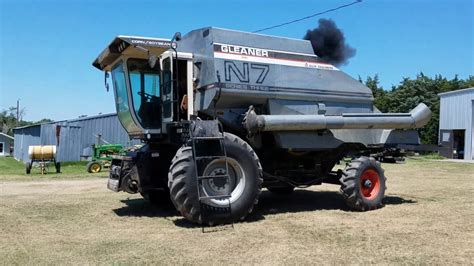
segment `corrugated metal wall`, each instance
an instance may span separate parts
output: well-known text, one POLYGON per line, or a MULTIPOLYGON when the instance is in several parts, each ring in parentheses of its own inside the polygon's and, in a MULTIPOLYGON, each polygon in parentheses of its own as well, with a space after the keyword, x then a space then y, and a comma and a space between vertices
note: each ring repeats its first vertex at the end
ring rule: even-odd
POLYGON ((139 143, 139 141, 130 141, 128 135, 121 125, 115 114, 104 115, 71 120, 62 121, 39 125, 16 129, 14 130, 15 140, 15 158, 24 161, 28 161, 28 145, 57 145, 58 141, 56 135, 59 129, 59 143, 57 153, 57 160, 62 162, 67 161, 78 161, 83 157, 91 156, 92 152, 91 145, 97 143, 97 137, 100 133, 102 140, 115 144, 121 144, 126 146, 139 143))
MULTIPOLYGON (((112 144, 119 143, 125 145, 129 145, 130 141, 128 135, 120 123, 116 115, 111 115, 99 117, 93 117, 89 119, 82 120, 79 125, 82 127, 81 140, 82 146, 81 155, 91 155, 90 148, 93 144, 97 143, 97 137, 100 133, 102 140, 103 140, 112 144)), ((137 143, 136 141, 133 143, 137 143)))
POLYGON ((18 160, 24 161, 28 161, 28 147, 31 145, 41 145, 41 139, 40 135, 41 131, 41 125, 35 125, 37 126, 26 127, 24 128, 14 129, 14 157, 18 160))
POLYGON ((474 129, 474 88, 463 90, 443 94, 440 94, 440 130, 465 130, 465 146, 464 155, 465 159, 474 159, 474 137, 473 133, 474 129))

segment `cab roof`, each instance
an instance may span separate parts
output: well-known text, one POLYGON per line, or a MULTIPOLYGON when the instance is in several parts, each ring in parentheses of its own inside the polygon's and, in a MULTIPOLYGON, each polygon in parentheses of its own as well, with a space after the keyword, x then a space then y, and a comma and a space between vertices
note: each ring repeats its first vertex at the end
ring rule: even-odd
POLYGON ((155 55, 159 55, 171 48, 171 40, 167 39, 147 37, 127 36, 119 35, 105 48, 93 62, 93 66, 100 70, 104 70, 109 71, 112 63, 116 61, 121 55, 133 55, 141 57, 147 57, 146 51, 143 51, 140 47, 146 48, 155 55))

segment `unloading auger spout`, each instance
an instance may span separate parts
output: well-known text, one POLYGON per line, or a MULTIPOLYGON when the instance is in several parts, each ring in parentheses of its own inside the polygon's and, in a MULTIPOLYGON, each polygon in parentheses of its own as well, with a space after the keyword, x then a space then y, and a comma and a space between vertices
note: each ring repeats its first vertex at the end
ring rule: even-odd
POLYGON ((251 135, 261 131, 310 131, 326 129, 409 129, 420 128, 427 124, 432 115, 431 110, 422 102, 409 113, 344 113, 340 115, 257 115, 252 105, 246 114, 243 122, 244 126, 251 135))

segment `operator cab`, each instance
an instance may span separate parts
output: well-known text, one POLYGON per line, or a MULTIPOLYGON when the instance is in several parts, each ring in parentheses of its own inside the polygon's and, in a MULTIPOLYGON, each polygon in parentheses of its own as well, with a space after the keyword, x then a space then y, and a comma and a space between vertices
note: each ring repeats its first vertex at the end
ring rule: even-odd
POLYGON ((181 119, 188 119, 193 112, 192 104, 187 104, 187 99, 193 99, 192 68, 192 54, 177 52, 171 46, 176 44, 170 40, 151 38, 119 36, 98 56, 93 65, 103 71, 111 73, 115 99, 117 115, 121 123, 131 137, 145 139, 159 138, 166 134, 168 125, 181 119))

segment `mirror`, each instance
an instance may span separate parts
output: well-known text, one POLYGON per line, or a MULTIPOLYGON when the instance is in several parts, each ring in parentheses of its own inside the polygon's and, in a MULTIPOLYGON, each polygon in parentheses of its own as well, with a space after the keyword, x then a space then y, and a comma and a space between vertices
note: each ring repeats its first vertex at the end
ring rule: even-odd
POLYGON ((106 70, 104 73, 104 81, 105 87, 107 92, 109 92, 109 85, 107 80, 109 76, 109 74, 106 70))
POLYGON ((148 63, 149 67, 153 69, 153 67, 154 69, 158 61, 158 57, 155 55, 151 55, 148 59, 148 63))
POLYGON ((180 41, 181 39, 181 34, 180 32, 176 32, 171 40, 171 47, 174 51, 175 49, 176 51, 177 45, 176 41, 180 41))

